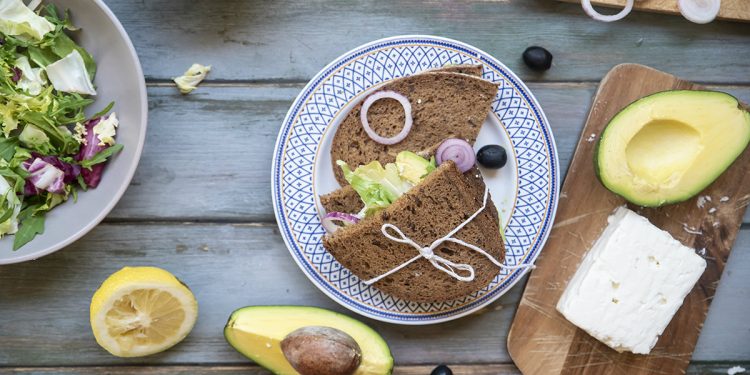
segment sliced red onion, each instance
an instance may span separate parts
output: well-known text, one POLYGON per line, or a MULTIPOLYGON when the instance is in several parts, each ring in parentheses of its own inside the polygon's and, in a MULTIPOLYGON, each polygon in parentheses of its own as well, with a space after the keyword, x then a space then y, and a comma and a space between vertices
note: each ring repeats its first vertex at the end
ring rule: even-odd
POLYGON ((627 0, 625 5, 623 9, 618 13, 613 15, 604 15, 596 11, 593 7, 590 0, 581 0, 582 5, 583 9, 587 15, 596 20, 604 22, 611 22, 619 20, 623 18, 629 14, 632 10, 634 4, 634 0, 627 0))
POLYGON ((448 160, 453 160, 456 164, 457 168, 463 173, 471 169, 474 165, 476 157, 472 146, 465 140, 454 138, 450 138, 441 143, 436 152, 436 160, 439 165, 448 160))
POLYGON ((366 98, 361 109, 361 120, 363 128, 369 137, 376 142, 381 144, 388 145, 396 144, 406 138, 410 131, 413 123, 411 103, 405 96, 393 91, 379 91, 366 98), (396 136, 388 138, 379 135, 370 127, 367 115, 369 109, 372 104, 377 101, 386 98, 396 99, 404 108, 405 116, 405 123, 403 128, 396 136))
POLYGON ((689 21, 699 24, 705 24, 714 20, 720 11, 721 0, 678 0, 678 6, 682 15, 689 21))
POLYGON ((358 223, 360 220, 360 218, 354 215, 346 213, 340 212, 331 212, 326 214, 323 218, 321 223, 325 230, 329 233, 333 233, 341 227, 341 226, 335 223, 337 221, 342 222, 344 226, 358 223))

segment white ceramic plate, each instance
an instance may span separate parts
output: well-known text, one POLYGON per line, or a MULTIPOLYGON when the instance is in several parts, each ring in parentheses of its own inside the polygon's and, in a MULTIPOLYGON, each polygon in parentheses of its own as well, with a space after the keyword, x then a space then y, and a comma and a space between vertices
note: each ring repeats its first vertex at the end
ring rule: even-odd
POLYGON ((280 130, 274 154, 272 175, 274 208, 280 231, 295 261, 316 286, 340 304, 362 315, 388 322, 403 324, 429 324, 451 320, 468 314, 492 302, 512 287, 528 269, 500 272, 490 285, 478 292, 453 301, 438 303, 417 303, 398 299, 364 283, 336 261, 322 246, 321 240, 325 233, 320 223, 321 208, 318 197, 339 187, 333 176, 330 157, 330 143, 340 122, 351 107, 384 82, 448 64, 483 64, 483 78, 497 84, 500 88, 492 104, 492 109, 479 134, 475 150, 487 144, 501 144, 509 153, 509 163, 499 171, 482 170, 505 228, 506 246, 505 264, 532 264, 539 254, 551 228, 558 200, 559 184, 559 168, 555 144, 547 121, 538 103, 525 85, 508 68, 491 56, 469 45, 445 38, 418 35, 393 37, 368 43, 341 56, 318 73, 303 90, 291 107, 280 130))

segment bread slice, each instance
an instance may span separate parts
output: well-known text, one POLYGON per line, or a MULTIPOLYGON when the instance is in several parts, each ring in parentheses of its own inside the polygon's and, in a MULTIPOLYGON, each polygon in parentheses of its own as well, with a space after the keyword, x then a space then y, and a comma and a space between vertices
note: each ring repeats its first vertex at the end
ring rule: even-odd
POLYGON ((456 65, 448 65, 441 67, 428 69, 417 74, 429 72, 439 72, 458 73, 470 75, 478 77, 482 77, 483 66, 479 64, 460 64, 456 65))
MULTIPOLYGON (((354 225, 345 227, 330 235, 324 237, 323 244, 333 257, 361 279, 368 280, 384 274, 418 254, 416 248, 387 239, 381 232, 383 223, 390 223, 401 229, 406 236, 424 246, 447 234, 482 206, 485 185, 480 173, 460 173, 452 161, 441 165, 421 183, 410 190, 388 207, 354 225)), ((467 263, 475 269, 475 279, 470 282, 459 281, 434 267, 425 259, 420 259, 401 270, 375 283, 376 287, 389 294, 409 301, 422 302, 438 302, 451 300, 468 295, 487 286, 498 273, 500 269, 484 256, 463 246, 446 241, 434 253, 456 263, 467 263)), ((505 254, 503 241, 501 237, 497 210, 489 197, 487 207, 454 236, 482 248, 502 263, 505 254)), ((338 202, 330 208, 353 212, 344 206, 351 204, 348 199, 338 202)))
MULTIPOLYGON (((477 68, 457 66, 453 72, 439 71, 431 71, 393 80, 380 87, 378 91, 395 91, 407 97, 412 105, 413 126, 410 132, 404 140, 394 145, 382 145, 369 138, 363 129, 360 118, 361 101, 344 118, 334 136, 331 149, 331 159, 337 181, 342 187, 347 184, 340 169, 336 164, 336 160, 343 160, 353 167, 376 160, 384 164, 394 161, 398 152, 406 150, 424 150, 448 138, 459 138, 474 143, 481 127, 491 108, 491 103, 497 93, 497 86, 490 82, 474 76, 454 71, 477 73, 477 68)), ((371 128, 380 135, 388 137, 396 135, 403 127, 405 119, 403 107, 394 99, 384 99, 373 103, 368 112, 368 117, 371 128)))
POLYGON ((320 200, 321 204, 327 213, 334 212, 357 213, 364 208, 364 203, 358 194, 351 185, 348 185, 328 194, 320 196, 320 200))

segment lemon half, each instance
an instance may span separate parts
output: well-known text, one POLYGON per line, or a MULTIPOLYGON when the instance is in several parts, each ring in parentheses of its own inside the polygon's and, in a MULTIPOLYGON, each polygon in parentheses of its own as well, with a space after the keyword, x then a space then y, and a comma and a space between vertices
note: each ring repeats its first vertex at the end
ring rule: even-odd
POLYGON ((125 267, 107 278, 93 296, 90 308, 90 322, 97 343, 113 355, 120 357, 132 357, 145 356, 163 351, 175 345, 185 338, 192 329, 196 321, 198 313, 197 301, 191 291, 170 272, 154 267, 125 267))

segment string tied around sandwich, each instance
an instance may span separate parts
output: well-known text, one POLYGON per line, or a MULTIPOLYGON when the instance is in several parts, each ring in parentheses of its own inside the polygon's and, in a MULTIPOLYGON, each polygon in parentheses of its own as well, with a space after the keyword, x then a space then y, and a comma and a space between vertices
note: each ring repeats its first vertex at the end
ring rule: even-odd
POLYGON ((435 254, 434 250, 446 242, 450 242, 458 244, 479 253, 484 256, 494 264, 502 269, 513 270, 527 268, 535 268, 534 264, 522 264, 514 266, 508 266, 499 261, 483 249, 477 246, 466 242, 453 236, 479 215, 485 209, 487 205, 489 194, 489 189, 485 188, 483 203, 481 207, 468 218, 444 236, 435 240, 428 246, 422 246, 414 241, 403 233, 398 227, 390 223, 386 223, 381 226, 381 231, 385 237, 393 241, 409 245, 419 251, 419 254, 408 260, 400 265, 377 277, 364 281, 365 285, 371 285, 401 270, 416 261, 423 258, 431 263, 433 267, 443 272, 460 281, 467 282, 473 281, 475 277, 475 272, 473 267, 468 264, 454 262, 435 254))

